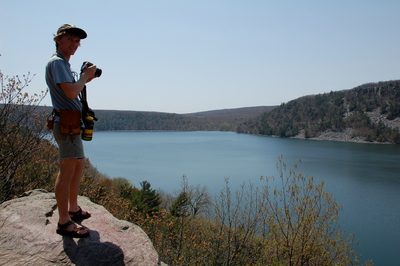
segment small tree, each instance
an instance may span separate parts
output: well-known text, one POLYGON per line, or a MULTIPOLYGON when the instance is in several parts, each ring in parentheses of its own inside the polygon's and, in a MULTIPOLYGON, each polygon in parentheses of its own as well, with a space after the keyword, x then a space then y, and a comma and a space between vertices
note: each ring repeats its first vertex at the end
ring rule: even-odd
POLYGON ((212 234, 209 258, 213 265, 259 265, 262 260, 262 247, 261 243, 262 227, 264 219, 263 208, 265 200, 263 193, 259 188, 250 183, 244 184, 235 192, 231 191, 228 178, 225 179, 225 187, 221 190, 213 205, 212 215, 214 221, 209 230, 212 234))
POLYGON ((181 192, 175 202, 179 206, 185 207, 186 216, 190 216, 195 217, 207 211, 210 203, 210 198, 207 192, 206 188, 198 185, 194 186, 189 185, 187 177, 183 175, 181 188, 181 192), (179 203, 180 200, 180 205, 179 203))
POLYGON ((181 191, 172 203, 170 210, 172 217, 171 227, 169 231, 170 236, 170 242, 172 247, 172 251, 170 256, 174 264, 190 264, 198 258, 198 254, 194 246, 198 246, 200 235, 199 226, 195 223, 196 219, 201 213, 207 209, 209 202, 208 192, 206 194, 206 189, 199 186, 193 187, 188 184, 187 176, 183 176, 181 188, 181 191))
POLYGON ((159 195, 155 190, 151 188, 151 184, 147 181, 143 181, 139 184, 141 185, 141 189, 136 193, 134 193, 132 201, 137 210, 147 215, 151 215, 159 211, 160 203, 161 205, 161 200, 159 195))
POLYGON ((172 204, 170 211, 171 215, 175 217, 187 217, 189 214, 190 199, 187 193, 188 192, 182 191, 175 200, 172 204))
POLYGON ((296 172, 296 165, 293 169, 288 170, 281 157, 278 162, 279 178, 264 179, 264 190, 266 197, 266 203, 265 210, 267 215, 266 224, 269 231, 265 237, 265 253, 271 263, 281 265, 350 265, 354 264, 355 256, 350 246, 351 241, 344 239, 337 225, 339 207, 330 194, 324 191, 324 183, 316 184, 312 177, 306 177, 296 172))
POLYGON ((46 94, 45 90, 38 94, 34 94, 31 96, 27 93, 23 91, 30 83, 33 77, 29 73, 21 78, 17 76, 6 77, 0 70, 0 84, 1 88, 0 95, 0 186, 0 203, 6 200, 13 194, 14 184, 14 179, 18 170, 29 161, 38 150, 45 135, 44 122, 43 115, 37 112, 38 106, 46 94))
POLYGON ((135 190, 137 190, 138 189, 134 188, 130 181, 125 178, 122 177, 112 178, 112 183, 114 191, 116 194, 125 199, 131 199, 133 194, 134 194, 135 190))

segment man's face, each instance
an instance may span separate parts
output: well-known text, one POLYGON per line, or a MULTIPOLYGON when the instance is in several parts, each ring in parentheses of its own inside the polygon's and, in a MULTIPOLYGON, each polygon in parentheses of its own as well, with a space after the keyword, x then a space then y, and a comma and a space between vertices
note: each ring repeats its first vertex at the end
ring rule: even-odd
POLYGON ((61 36, 57 42, 58 42, 58 48, 65 56, 69 56, 74 55, 74 54, 80 45, 80 38, 76 36, 68 34, 64 34, 66 35, 61 36))

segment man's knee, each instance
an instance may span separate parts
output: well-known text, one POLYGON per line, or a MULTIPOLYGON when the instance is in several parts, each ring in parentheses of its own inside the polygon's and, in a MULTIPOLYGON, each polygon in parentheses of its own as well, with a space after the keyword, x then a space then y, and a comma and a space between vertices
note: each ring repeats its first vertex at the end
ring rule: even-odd
POLYGON ((85 158, 77 158, 76 160, 76 164, 79 166, 83 166, 85 163, 85 158))
POLYGON ((77 167, 81 167, 83 166, 85 161, 84 158, 65 158, 60 160, 60 170, 73 170, 77 167))

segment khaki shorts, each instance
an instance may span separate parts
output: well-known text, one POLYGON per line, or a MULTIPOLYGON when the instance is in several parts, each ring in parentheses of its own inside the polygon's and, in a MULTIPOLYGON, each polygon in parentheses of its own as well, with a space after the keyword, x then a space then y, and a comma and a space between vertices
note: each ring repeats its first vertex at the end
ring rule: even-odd
POLYGON ((71 158, 76 158, 80 159, 85 157, 84 152, 82 140, 80 135, 70 136, 62 135, 60 132, 60 126, 59 122, 55 122, 54 125, 53 130, 53 134, 59 148, 59 153, 60 159, 71 158))

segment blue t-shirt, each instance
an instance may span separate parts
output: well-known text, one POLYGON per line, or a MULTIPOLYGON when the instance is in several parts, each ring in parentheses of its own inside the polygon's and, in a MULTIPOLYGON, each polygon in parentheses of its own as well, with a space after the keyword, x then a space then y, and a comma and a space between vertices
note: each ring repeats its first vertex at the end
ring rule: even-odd
POLYGON ((82 105, 78 98, 72 99, 68 98, 65 94, 63 90, 59 86, 59 84, 64 83, 74 83, 75 81, 73 74, 71 70, 69 62, 63 58, 61 54, 55 53, 50 59, 46 67, 46 71, 45 76, 47 85, 49 89, 50 94, 54 110, 82 110, 82 105))

